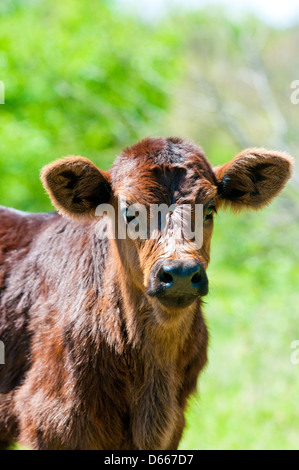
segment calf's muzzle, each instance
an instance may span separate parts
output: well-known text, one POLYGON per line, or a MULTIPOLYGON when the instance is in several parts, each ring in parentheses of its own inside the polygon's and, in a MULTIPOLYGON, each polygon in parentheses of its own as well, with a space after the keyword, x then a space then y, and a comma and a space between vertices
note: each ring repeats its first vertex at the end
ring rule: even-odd
POLYGON ((184 308, 190 305, 199 297, 206 295, 208 292, 208 280, 205 269, 202 264, 192 259, 184 260, 166 260, 165 259, 156 263, 150 275, 147 291, 148 295, 156 298, 166 307, 170 309, 184 308))

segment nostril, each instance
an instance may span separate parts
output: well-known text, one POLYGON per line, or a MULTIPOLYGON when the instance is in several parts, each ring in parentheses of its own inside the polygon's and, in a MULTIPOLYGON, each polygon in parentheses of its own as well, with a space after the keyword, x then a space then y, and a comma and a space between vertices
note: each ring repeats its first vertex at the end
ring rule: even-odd
POLYGON ((170 274, 163 270, 161 272, 160 270, 159 277, 160 281, 166 284, 171 284, 173 282, 173 278, 170 274))
POLYGON ((192 284, 196 284, 200 283, 202 279, 201 276, 200 272, 198 272, 194 274, 191 280, 192 284))

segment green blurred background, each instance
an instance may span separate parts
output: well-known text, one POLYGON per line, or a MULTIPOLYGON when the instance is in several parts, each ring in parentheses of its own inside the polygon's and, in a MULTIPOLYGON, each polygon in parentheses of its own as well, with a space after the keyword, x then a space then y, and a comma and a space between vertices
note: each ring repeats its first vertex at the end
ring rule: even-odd
MULTIPOLYGON (((145 10, 134 8, 134 3, 98 0, 7 0, 0 3, 0 80, 5 84, 5 104, 0 106, 0 204, 28 211, 48 211, 52 209, 39 180, 39 171, 43 165, 59 157, 71 154, 87 156, 103 169, 108 169, 118 152, 124 147, 146 136, 183 136, 201 144, 213 164, 224 163, 246 146, 261 146, 289 151, 297 161, 299 157, 298 105, 291 103, 291 83, 299 78, 298 25, 273 26, 251 13, 234 15, 222 6, 208 6, 190 11, 168 5, 163 14, 147 15, 145 10)), ((199 382, 199 393, 189 402, 187 425, 180 449, 299 449, 299 365, 291 362, 291 343, 299 338, 299 210, 298 171, 295 166, 294 176, 283 193, 271 206, 260 212, 239 214, 221 213, 216 217, 209 274, 211 287, 204 313, 210 330, 209 364, 199 382)))

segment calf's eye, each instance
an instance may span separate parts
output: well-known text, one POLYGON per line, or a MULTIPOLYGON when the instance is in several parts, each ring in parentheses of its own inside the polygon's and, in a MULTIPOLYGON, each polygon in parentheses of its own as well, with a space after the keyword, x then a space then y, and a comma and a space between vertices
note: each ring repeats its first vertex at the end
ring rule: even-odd
POLYGON ((213 214, 216 213, 216 208, 215 206, 212 206, 208 207, 205 214, 204 221, 208 220, 213 218, 213 214))
POLYGON ((136 214, 134 213, 129 213, 129 211, 126 211, 125 215, 127 223, 130 223, 132 221, 136 218, 136 214))

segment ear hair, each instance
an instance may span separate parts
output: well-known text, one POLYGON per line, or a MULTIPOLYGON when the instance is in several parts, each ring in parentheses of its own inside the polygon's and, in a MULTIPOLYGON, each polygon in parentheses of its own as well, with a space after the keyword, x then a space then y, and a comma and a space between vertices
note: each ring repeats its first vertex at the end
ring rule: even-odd
POLYGON ((109 177, 109 173, 101 171, 88 159, 80 156, 68 156, 51 163, 41 170, 41 179, 44 186, 50 197, 52 203, 61 214, 69 218, 74 218, 79 219, 93 217, 96 208, 99 204, 108 202, 110 198, 111 192, 109 177))
POLYGON ((274 151, 261 148, 251 148, 243 151, 235 157, 232 161, 213 169, 218 181, 218 192, 220 201, 227 203, 235 209, 250 208, 258 209, 270 203, 274 197, 278 195, 285 185, 290 177, 293 163, 293 158, 285 152, 274 151))

